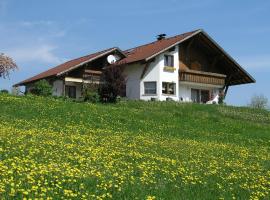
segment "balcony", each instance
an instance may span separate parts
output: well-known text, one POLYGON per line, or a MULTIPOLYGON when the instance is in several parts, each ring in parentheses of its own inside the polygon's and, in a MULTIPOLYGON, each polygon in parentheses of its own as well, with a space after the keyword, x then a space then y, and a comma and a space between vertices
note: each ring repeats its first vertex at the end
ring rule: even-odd
POLYGON ((222 74, 221 74, 206 72, 191 70, 187 70, 189 71, 181 71, 179 74, 179 80, 181 81, 188 82, 199 83, 215 85, 225 85, 225 81, 226 75, 222 74))

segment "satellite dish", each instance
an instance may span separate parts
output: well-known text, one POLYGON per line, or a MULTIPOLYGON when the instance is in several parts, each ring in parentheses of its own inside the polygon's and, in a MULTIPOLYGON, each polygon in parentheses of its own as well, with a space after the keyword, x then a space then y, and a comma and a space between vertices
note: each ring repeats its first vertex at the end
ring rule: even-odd
POLYGON ((107 58, 108 63, 111 64, 115 63, 117 60, 117 58, 113 55, 109 55, 107 58))

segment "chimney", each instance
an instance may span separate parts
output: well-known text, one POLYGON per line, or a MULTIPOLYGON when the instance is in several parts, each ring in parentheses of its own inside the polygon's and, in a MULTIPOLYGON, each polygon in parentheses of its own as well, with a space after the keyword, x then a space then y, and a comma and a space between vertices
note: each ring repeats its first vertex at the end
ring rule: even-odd
POLYGON ((166 34, 162 33, 164 34, 160 34, 156 36, 156 37, 158 41, 162 40, 166 38, 166 34))

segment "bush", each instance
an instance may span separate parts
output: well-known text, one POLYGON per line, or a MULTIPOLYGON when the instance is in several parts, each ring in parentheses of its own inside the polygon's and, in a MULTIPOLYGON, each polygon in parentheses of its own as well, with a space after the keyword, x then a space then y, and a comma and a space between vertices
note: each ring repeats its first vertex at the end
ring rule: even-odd
POLYGON ((47 82, 49 81, 47 81, 43 79, 44 80, 41 80, 35 83, 33 88, 30 92, 35 95, 42 96, 51 96, 52 94, 52 86, 47 82))
POLYGON ((248 106, 252 108, 261 109, 266 109, 267 107, 268 101, 267 97, 266 97, 263 95, 254 95, 251 99, 251 101, 249 105, 248 106))
POLYGON ((125 91, 125 78, 123 74, 123 70, 118 66, 111 66, 113 67, 108 67, 104 70, 102 75, 101 80, 103 82, 100 86, 99 90, 99 94, 102 102, 107 102, 114 103, 117 101, 117 97, 120 96, 126 96, 124 95, 125 91))
POLYGON ((223 91, 222 91, 220 92, 219 93, 218 104, 224 104, 224 98, 225 96, 223 91))
POLYGON ((95 103, 99 102, 100 101, 100 97, 98 93, 99 92, 86 91, 84 95, 83 94, 84 101, 95 103))
POLYGON ((0 93, 3 94, 8 94, 9 92, 9 91, 5 89, 1 89, 3 90, 0 90, 0 93))
POLYGON ((98 88, 99 88, 98 84, 91 83, 93 84, 85 84, 83 87, 83 91, 82 95, 83 101, 88 102, 96 103, 100 101, 100 97, 98 92, 98 88))

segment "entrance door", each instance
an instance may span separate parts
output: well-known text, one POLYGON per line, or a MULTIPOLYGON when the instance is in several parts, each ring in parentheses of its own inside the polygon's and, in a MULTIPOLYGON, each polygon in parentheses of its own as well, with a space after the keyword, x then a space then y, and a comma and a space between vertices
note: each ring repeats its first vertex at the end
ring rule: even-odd
POLYGON ((199 103, 200 103, 200 90, 196 89, 191 89, 191 98, 192 102, 199 103))
POLYGON ((201 101, 202 103, 206 103, 208 100, 209 102, 210 96, 209 90, 201 90, 201 101))
POLYGON ((76 98, 76 86, 66 86, 65 88, 65 92, 66 96, 68 96, 70 98, 76 98))

